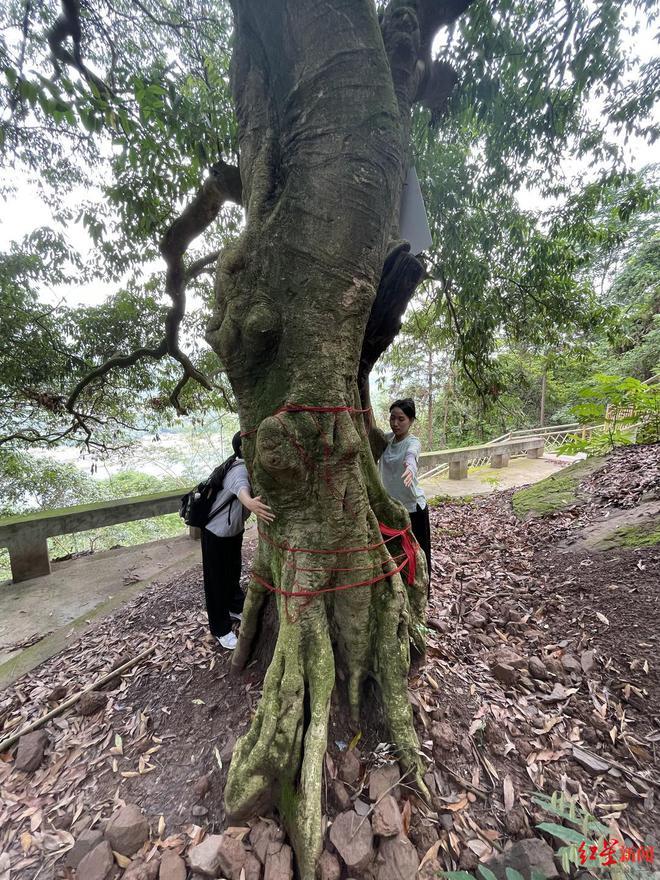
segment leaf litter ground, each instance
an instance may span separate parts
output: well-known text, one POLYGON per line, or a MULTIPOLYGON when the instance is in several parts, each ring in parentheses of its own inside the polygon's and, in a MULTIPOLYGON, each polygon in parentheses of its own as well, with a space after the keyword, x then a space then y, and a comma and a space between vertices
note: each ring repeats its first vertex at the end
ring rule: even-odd
MULTIPOLYGON (((467 503, 449 503, 433 509, 434 552, 428 652, 411 675, 411 697, 422 744, 431 764, 426 778, 435 810, 425 809, 409 790, 403 797, 404 823, 421 856, 428 850, 448 867, 470 868, 503 848, 508 840, 533 836, 535 824, 548 818, 530 800, 535 792, 567 791, 611 828, 611 836, 621 840, 624 834, 636 845, 658 843, 660 768, 660 678, 658 669, 660 548, 586 550, 577 538, 614 511, 652 501, 660 491, 660 448, 635 447, 617 452, 580 486, 587 502, 541 519, 518 520, 511 508, 511 490, 467 503)), ((6 736, 153 643, 156 649, 148 659, 105 687, 106 707, 85 718, 74 707, 46 724, 50 740, 42 766, 29 776, 13 769, 14 748, 0 759, 0 879, 67 877, 66 852, 81 831, 106 818, 122 801, 139 803, 151 821, 152 837, 143 854, 168 848, 182 852, 209 832, 225 828, 222 795, 233 742, 247 727, 261 690, 255 676, 231 677, 228 654, 217 649, 206 632, 200 566, 171 582, 156 586, 99 623, 76 644, 22 678, 0 696, 0 732, 6 736)), ((360 743, 363 763, 377 764, 386 752, 376 731, 366 731, 360 743)), ((354 732, 334 726, 327 769, 331 776, 354 732)), ((349 790, 357 810, 362 788, 359 781, 349 790)))

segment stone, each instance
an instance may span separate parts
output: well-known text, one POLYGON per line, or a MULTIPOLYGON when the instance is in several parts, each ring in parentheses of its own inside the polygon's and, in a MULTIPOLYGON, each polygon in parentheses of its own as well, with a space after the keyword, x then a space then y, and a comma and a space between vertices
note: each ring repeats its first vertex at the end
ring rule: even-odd
POLYGON ((42 730, 38 730, 24 735, 20 737, 17 754, 13 767, 17 770, 28 773, 34 772, 40 765, 43 759, 45 749, 49 741, 48 734, 42 730))
POLYGON ((98 830, 87 830, 82 832, 66 855, 64 864, 75 869, 83 858, 103 840, 103 834, 98 830))
POLYGON ((113 871, 115 863, 111 846, 107 840, 102 840, 81 859, 76 870, 76 876, 88 880, 106 880, 113 871))
POLYGON ((108 698, 106 694, 94 691, 90 691, 83 694, 77 703, 76 708, 79 715, 85 716, 89 716, 94 714, 106 706, 108 698))
POLYGON ((566 654, 560 659, 564 670, 570 674, 576 674, 581 675, 583 670, 579 661, 571 654, 566 654))
POLYGON ((114 851, 126 856, 131 856, 149 839, 149 826, 147 820, 136 804, 127 804, 112 815, 105 829, 105 837, 110 843, 114 851))
POLYGON ((376 801, 387 792, 391 794, 398 800, 400 797, 400 790, 397 784, 401 777, 399 765, 396 763, 382 766, 372 771, 369 778, 369 797, 372 802, 376 801))
POLYGON ((446 722, 434 722, 431 728, 431 734, 434 744, 434 750, 437 749, 441 752, 449 752, 455 744, 455 737, 451 726, 446 722))
POLYGON ((211 835, 199 844, 191 848, 188 853, 188 864, 192 871, 206 877, 217 877, 220 866, 219 852, 221 847, 222 835, 211 835))
POLYGON ((241 872, 245 865, 246 861, 247 853, 245 848, 241 841, 226 833, 220 835, 216 850, 217 858, 221 876, 230 880, 240 880, 241 872))
POLYGON ((365 868, 373 859, 373 834, 369 819, 360 817, 353 811, 347 811, 337 816, 330 829, 330 840, 349 870, 354 868, 359 872, 365 868))
POLYGON ((339 861, 335 855, 325 850, 321 855, 318 866, 320 880, 339 880, 341 873, 341 867, 339 861))
POLYGON ((484 626, 487 622, 486 617, 479 613, 475 611, 468 613, 465 619, 466 624, 471 627, 476 628, 480 628, 484 626))
POLYGON ((355 749, 349 749, 343 754, 339 765, 338 774, 339 778, 344 782, 350 785, 354 785, 360 777, 361 771, 361 764, 355 749))
POLYGON ((512 685, 516 680, 517 675, 516 671, 513 667, 503 663, 497 663, 492 666, 491 670, 495 678, 499 681, 507 685, 512 685))
POLYGON ((208 809, 202 805, 197 804, 192 807, 191 812, 193 816, 197 818, 205 816, 208 814, 208 809))
POLYGON ((260 880, 261 872, 261 863, 254 853, 248 852, 246 855, 246 860, 244 868, 245 870, 245 880, 260 880))
POLYGON ((220 756, 223 764, 230 764, 231 762, 235 745, 236 745, 237 737, 232 735, 227 740, 223 746, 220 752, 220 756))
POLYGON ((506 880, 506 868, 512 868, 518 871, 525 877, 530 877, 533 871, 538 872, 547 880, 552 880, 559 875, 555 864, 553 851, 549 844, 539 838, 532 838, 518 841, 502 853, 488 861, 484 864, 497 876, 498 880, 506 880))
POLYGON ((532 678, 543 681, 547 680, 549 677, 549 673, 543 661, 539 657, 531 656, 528 662, 528 666, 529 672, 532 678))
POLYGON ((374 808, 372 820, 372 829, 374 834, 383 837, 393 837, 403 832, 403 827, 401 815, 396 801, 392 795, 389 794, 382 797, 374 808))
POLYGON ((442 863, 437 859, 430 859, 422 866, 420 868, 417 874, 417 880, 437 880, 437 878, 441 876, 446 869, 443 863, 442 863))
POLYGON ((525 814, 522 808, 517 805, 512 809, 505 813, 505 826, 510 835, 515 838, 521 836, 523 832, 528 830, 525 814))
POLYGON ((53 702, 57 703, 64 699, 67 693, 67 687, 64 685, 59 685, 53 688, 46 698, 48 702, 53 702))
MULTIPOLYGON (((122 876, 122 880, 158 880, 160 865, 158 858, 155 858, 146 863, 142 858, 137 858, 131 862, 122 876)), ((185 880, 185 872, 182 879, 185 880)))
POLYGON ((264 880, 292 880, 293 876, 293 855, 291 847, 286 844, 271 842, 268 848, 264 872, 264 880))
POLYGON ((595 656, 593 650, 586 650, 581 654, 580 658, 580 662, 582 670, 586 674, 590 673, 593 669, 595 664, 595 656))
POLYGON ((420 858, 423 858, 428 851, 437 841, 439 837, 437 829, 435 825, 423 821, 418 813, 418 815, 411 824, 409 831, 409 836, 415 847, 420 858))
POLYGON ((445 831, 451 831, 454 825, 454 821, 453 816, 449 813, 439 813, 439 820, 440 824, 445 831))
POLYGON ((383 839, 380 844, 378 854, 376 869, 376 880, 415 880, 419 864, 419 858, 415 848, 408 838, 401 834, 395 837, 383 839))
POLYGON ((343 812, 351 809, 351 800, 348 792, 344 784, 336 779, 332 781, 331 792, 332 800, 338 812, 343 812))
POLYGON ((210 773, 199 777, 194 783, 192 787, 193 794, 198 801, 206 795, 210 788, 210 773))
POLYGON ((172 850, 165 850, 162 855, 159 874, 159 880, 186 880, 187 871, 185 863, 181 856, 172 850))
POLYGON ((515 651, 507 647, 502 647, 496 651, 493 663, 501 663, 512 667, 516 669, 525 669, 527 666, 527 660, 515 651))
POLYGON ((284 832, 275 822, 265 819, 261 819, 252 826, 250 833, 250 842, 253 850, 262 865, 265 864, 268 847, 270 842, 280 843, 284 843, 284 832))

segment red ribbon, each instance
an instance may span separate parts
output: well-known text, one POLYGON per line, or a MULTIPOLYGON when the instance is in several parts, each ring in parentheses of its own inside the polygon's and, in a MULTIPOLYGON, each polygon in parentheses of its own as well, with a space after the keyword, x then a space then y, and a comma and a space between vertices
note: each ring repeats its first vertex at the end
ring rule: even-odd
POLYGON ((387 538, 401 537, 402 544, 402 548, 407 558, 408 574, 408 585, 412 585, 415 581, 416 569, 416 542, 410 532, 410 525, 400 530, 391 528, 379 522, 379 528, 382 534, 387 538))

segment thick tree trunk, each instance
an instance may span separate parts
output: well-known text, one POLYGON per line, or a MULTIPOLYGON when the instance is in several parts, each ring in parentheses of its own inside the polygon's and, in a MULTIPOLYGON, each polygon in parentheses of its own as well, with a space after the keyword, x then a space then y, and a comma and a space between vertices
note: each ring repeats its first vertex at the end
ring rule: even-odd
POLYGON ((312 878, 321 845, 321 782, 335 672, 340 668, 351 716, 356 724, 366 679, 377 684, 387 724, 404 768, 420 782, 421 765, 407 690, 410 640, 422 650, 422 625, 426 593, 425 557, 415 543, 416 577, 409 585, 402 538, 384 543, 379 524, 400 530, 410 525, 406 511, 386 494, 379 479, 360 410, 358 371, 365 333, 388 251, 408 281, 408 299, 422 272, 403 257, 407 247, 394 247, 402 182, 405 174, 409 108, 419 86, 420 33, 416 18, 403 17, 396 28, 386 12, 381 31, 372 0, 331 0, 321 6, 314 0, 233 0, 235 27, 233 85, 238 121, 246 226, 237 244, 222 255, 218 270, 216 308, 207 336, 226 368, 239 405, 245 456, 256 494, 262 494, 275 512, 275 523, 263 527, 233 663, 240 668, 260 651, 264 615, 277 606, 278 630, 260 704, 248 733, 237 742, 225 793, 228 812, 235 820, 277 808, 290 831, 302 880, 312 878))
POLYGON ((540 427, 544 427, 545 421, 546 386, 547 380, 547 362, 544 364, 541 381, 540 406, 540 427))
POLYGON ((432 351, 429 347, 427 370, 427 396, 428 394, 427 405, 428 435, 428 449, 433 450, 433 366, 432 351))

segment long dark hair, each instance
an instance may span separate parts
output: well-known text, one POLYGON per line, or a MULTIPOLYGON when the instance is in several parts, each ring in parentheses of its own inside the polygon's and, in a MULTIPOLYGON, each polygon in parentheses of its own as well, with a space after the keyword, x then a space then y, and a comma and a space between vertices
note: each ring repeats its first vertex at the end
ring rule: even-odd
POLYGON ((391 412, 393 408, 399 408, 413 422, 416 418, 416 410, 414 400, 411 398, 406 398, 402 399, 399 399, 393 402, 388 410, 391 412))

